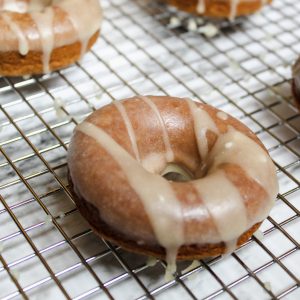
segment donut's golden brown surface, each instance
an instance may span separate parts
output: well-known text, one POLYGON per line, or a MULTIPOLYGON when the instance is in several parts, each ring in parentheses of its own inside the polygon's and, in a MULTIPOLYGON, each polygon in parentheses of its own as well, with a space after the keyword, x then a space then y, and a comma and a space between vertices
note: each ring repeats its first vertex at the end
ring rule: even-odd
MULTIPOLYGON (((205 9, 201 14, 197 8, 199 4, 199 0, 162 0, 162 1, 174 6, 181 10, 183 10, 191 13, 200 14, 211 17, 220 18, 229 18, 233 14, 232 10, 233 0, 206 0, 204 5, 205 9)), ((234 13, 233 17, 243 16, 252 14, 260 10, 265 3, 260 0, 250 0, 252 1, 244 0, 240 0, 237 5, 236 10, 234 13)), ((269 0, 265 2, 270 4, 273 0, 269 0)))
MULTIPOLYGON (((139 196, 129 183, 128 179, 115 159, 96 141, 82 132, 76 130, 71 142, 68 155, 69 173, 69 183, 78 208, 99 235, 132 251, 164 258, 165 249, 158 243, 148 215, 139 196)), ((205 177, 202 171, 202 163, 195 136, 194 121, 188 102, 183 99, 167 97, 151 97, 150 98, 157 108, 165 125, 174 155, 173 163, 180 165, 189 171, 195 179, 205 177)), ((135 135, 142 164, 150 172, 161 174, 166 164, 162 158, 153 159, 153 153, 160 153, 164 155, 166 151, 163 136, 162 127, 152 109, 139 97, 121 102, 128 115, 135 135)), ((205 213, 205 203, 195 188, 193 181, 183 182, 169 182, 182 206, 184 216, 201 208, 199 213, 204 217, 186 218, 183 227, 186 242, 195 240, 195 236, 206 236, 208 231, 213 241, 218 234, 218 230, 213 219, 205 213)), ((243 199, 248 218, 253 219, 266 204, 266 190, 254 180, 248 176, 242 167, 228 163, 221 166, 221 168, 243 199)), ((134 157, 135 155, 124 120, 116 106, 111 104, 93 113, 86 121, 105 131, 108 135, 134 157)), ((258 139, 250 130, 237 120, 227 115, 225 121, 218 110, 210 106, 202 104, 198 104, 214 121, 220 134, 225 134, 231 128, 242 133, 257 144, 263 153, 267 152, 258 139)), ((221 241, 212 243, 196 243, 188 242, 180 247, 177 259, 190 259, 207 257, 222 254, 227 250, 225 244, 221 241)), ((236 240, 239 246, 246 241, 259 226, 262 220, 258 220, 245 230, 236 240)), ((209 130, 206 134, 209 151, 214 147, 218 136, 209 130)), ((216 188, 223 190, 221 186, 216 188)))

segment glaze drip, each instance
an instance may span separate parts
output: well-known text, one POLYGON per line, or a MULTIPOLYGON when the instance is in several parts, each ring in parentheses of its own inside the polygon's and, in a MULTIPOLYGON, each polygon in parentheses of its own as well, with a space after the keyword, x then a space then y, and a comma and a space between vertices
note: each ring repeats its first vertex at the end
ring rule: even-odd
POLYGON ((221 170, 217 170, 217 171, 194 183, 194 185, 205 206, 213 220, 217 228, 219 235, 219 239, 225 243, 227 252, 233 248, 236 249, 237 238, 243 233, 245 228, 250 228, 247 218, 247 215, 244 202, 236 186, 228 180, 226 174, 221 170), (228 244, 234 240, 235 247, 228 247, 228 244), (223 187, 221 188, 215 188, 217 187, 223 187))
POLYGON ((169 271, 172 272, 177 268, 175 263, 178 249, 184 242, 183 221, 181 204, 171 186, 169 182, 159 175, 147 172, 133 157, 118 144, 103 130, 88 122, 85 122, 77 126, 77 130, 82 132, 91 137, 105 149, 119 165, 123 171, 130 185, 140 198, 148 216, 158 242, 166 249, 166 258, 168 265, 169 271))
POLYGON ((237 12, 237 8, 241 0, 231 0, 231 4, 229 5, 231 5, 230 9, 230 13, 228 17, 230 21, 234 21, 235 17, 236 19, 237 12))
POLYGON ((136 159, 140 162, 140 155, 138 149, 136 138, 132 124, 125 109, 123 105, 120 101, 115 101, 113 102, 116 107, 121 115, 124 121, 132 147, 132 149, 136 159))
POLYGON ((206 5, 205 0, 199 0, 198 3, 197 7, 197 11, 200 15, 201 14, 205 13, 206 9, 206 5))
POLYGON ((152 109, 156 116, 159 121, 161 127, 163 132, 163 140, 165 145, 166 151, 166 158, 167 162, 170 162, 174 160, 174 153, 172 149, 168 133, 164 122, 159 111, 156 106, 153 102, 149 97, 141 96, 140 98, 152 109))
POLYGON ((77 33, 78 38, 81 43, 81 57, 85 53, 87 46, 89 40, 94 33, 98 30, 100 26, 100 22, 102 18, 102 14, 101 10, 99 6, 99 0, 84 0, 84 4, 82 0, 62 0, 60 1, 55 1, 56 5, 66 12, 74 27, 77 33), (93 9, 83 9, 83 7, 93 7, 93 9))
POLYGON ((27 55, 29 51, 29 47, 27 39, 19 25, 12 21, 11 17, 7 14, 3 14, 2 17, 6 23, 7 23, 11 30, 16 36, 18 40, 18 50, 21 55, 27 55))
POLYGON ((50 60, 52 51, 54 47, 54 42, 53 21, 54 13, 52 7, 46 7, 43 13, 38 11, 33 12, 32 11, 31 16, 37 26, 40 36, 40 40, 41 42, 43 55, 42 58, 43 69, 43 73, 49 73, 50 71, 50 60))
POLYGON ((208 153, 209 149, 208 150, 209 144, 208 146, 207 132, 210 131, 216 134, 218 134, 218 129, 214 121, 205 110, 199 108, 194 101, 188 99, 187 101, 190 107, 190 109, 192 113, 193 119, 197 121, 194 122, 195 126, 195 135, 197 140, 198 148, 202 161, 205 159, 208 153))

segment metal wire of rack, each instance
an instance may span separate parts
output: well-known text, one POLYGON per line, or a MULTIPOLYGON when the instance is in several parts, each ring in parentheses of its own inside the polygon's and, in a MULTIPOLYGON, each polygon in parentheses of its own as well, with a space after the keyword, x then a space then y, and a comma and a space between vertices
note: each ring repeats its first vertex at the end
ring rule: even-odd
POLYGON ((102 0, 106 18, 101 37, 91 52, 79 63, 64 70, 40 77, 24 78, 0 78, 0 299, 104 299, 300 299, 300 225, 299 182, 300 178, 299 147, 300 116, 291 99, 290 84, 290 67, 300 52, 300 4, 293 0, 278 0, 259 14, 239 20, 235 24, 219 23, 220 35, 209 39, 180 27, 171 29, 167 25, 172 15, 187 16, 150 0, 102 0), (145 257, 131 254, 97 237, 77 211, 68 188, 66 177, 66 151, 74 127, 92 111, 114 100, 129 97, 136 94, 164 94, 201 99, 239 118, 259 136, 268 149, 277 167, 280 190, 276 204, 269 217, 262 225, 263 239, 254 237, 230 256, 210 259, 186 270, 187 263, 180 263, 178 275, 174 280, 164 282, 164 261, 151 266, 145 257))

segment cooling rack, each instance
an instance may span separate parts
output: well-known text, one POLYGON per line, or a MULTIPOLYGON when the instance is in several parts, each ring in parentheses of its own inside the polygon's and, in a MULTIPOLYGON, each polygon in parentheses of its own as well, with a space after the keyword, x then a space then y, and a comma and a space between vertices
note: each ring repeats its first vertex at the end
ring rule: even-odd
POLYGON ((300 299, 300 188, 299 142, 300 116, 292 101, 290 89, 291 65, 300 52, 300 2, 292 0, 275 0, 272 6, 253 16, 241 19, 232 24, 225 22, 217 23, 221 30, 217 36, 209 38, 187 30, 184 25, 168 26, 172 17, 188 20, 188 16, 150 0, 102 0, 106 18, 101 37, 91 52, 79 63, 64 70, 40 77, 24 78, 0 78, 0 299, 190 299, 300 299), (66 153, 73 128, 92 111, 114 100, 132 96, 136 94, 167 94, 198 99, 211 104, 235 116, 251 128, 265 144, 276 164, 280 190, 276 204, 269 217, 255 236, 231 255, 194 263, 187 269, 188 263, 179 263, 176 279, 165 282, 164 277, 165 263, 129 253, 96 236, 77 211, 69 191, 66 176, 66 153))

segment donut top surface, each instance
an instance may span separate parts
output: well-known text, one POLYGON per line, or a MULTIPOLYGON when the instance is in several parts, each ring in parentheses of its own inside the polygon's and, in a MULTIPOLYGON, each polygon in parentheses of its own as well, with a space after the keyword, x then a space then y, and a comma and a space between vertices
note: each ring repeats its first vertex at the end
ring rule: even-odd
POLYGON ((22 55, 26 55, 31 51, 43 52, 43 57, 44 73, 49 72, 49 60, 53 49, 74 43, 79 41, 81 44, 81 54, 85 52, 89 40, 100 28, 102 17, 102 11, 98 0, 0 0, 0 52, 17 51, 22 55))
POLYGON ((178 249, 183 245, 204 244, 225 242, 229 252, 235 249, 238 237, 253 226, 266 218, 273 204, 278 191, 278 186, 274 164, 262 144, 250 130, 234 118, 208 105, 185 99, 149 96, 129 99, 111 104, 95 112, 77 127, 69 148, 68 161, 69 169, 75 192, 81 198, 91 203, 98 209, 102 219, 113 228, 139 242, 146 243, 157 243, 166 249, 168 263, 174 263, 178 249), (176 164, 187 170, 192 176, 192 180, 185 182, 168 181, 161 175, 168 164, 176 164))

